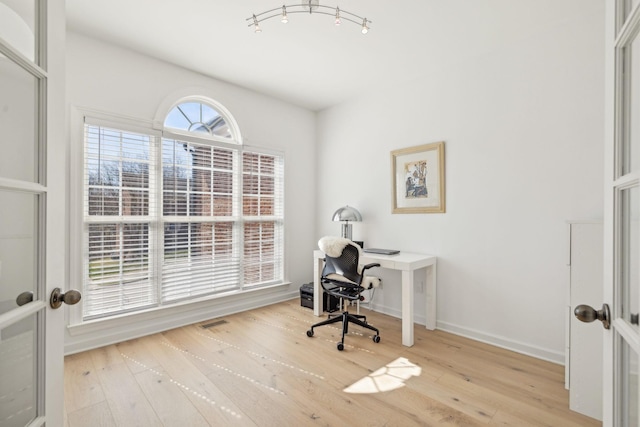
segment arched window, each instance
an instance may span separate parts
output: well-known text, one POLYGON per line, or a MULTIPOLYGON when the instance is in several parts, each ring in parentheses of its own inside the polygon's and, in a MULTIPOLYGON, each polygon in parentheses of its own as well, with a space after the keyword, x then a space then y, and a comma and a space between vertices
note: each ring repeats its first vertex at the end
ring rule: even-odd
POLYGON ((173 108, 166 117, 164 124, 165 128, 190 132, 198 134, 206 134, 230 140, 234 140, 233 130, 222 113, 212 106, 202 102, 194 101, 189 101, 178 104, 173 108))
POLYGON ((164 119, 164 127, 160 133, 133 131, 130 126, 85 117, 85 155, 84 188, 85 246, 83 316, 85 320, 229 292, 236 292, 284 283, 284 161, 282 153, 241 144, 240 131, 231 114, 214 101, 202 98, 182 99, 170 108, 164 119))

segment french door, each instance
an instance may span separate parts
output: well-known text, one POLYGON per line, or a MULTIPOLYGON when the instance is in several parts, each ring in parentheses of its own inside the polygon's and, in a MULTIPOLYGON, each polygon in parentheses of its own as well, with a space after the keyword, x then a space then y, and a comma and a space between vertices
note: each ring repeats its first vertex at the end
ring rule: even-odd
POLYGON ((50 308, 50 294, 65 281, 65 214, 64 191, 65 186, 64 133, 64 0, 0 0, 0 426, 63 426, 62 408, 63 348, 63 311, 50 308), (49 35, 54 35, 57 57, 48 43, 49 35), (52 80, 58 85, 55 91, 49 90, 52 80))
POLYGON ((605 426, 639 426, 640 388, 639 382, 640 354, 640 228, 639 224, 640 208, 640 36, 640 0, 606 0, 606 63, 605 179, 605 253, 603 294, 605 302, 610 302, 610 328, 605 333, 603 364, 603 422, 605 426))

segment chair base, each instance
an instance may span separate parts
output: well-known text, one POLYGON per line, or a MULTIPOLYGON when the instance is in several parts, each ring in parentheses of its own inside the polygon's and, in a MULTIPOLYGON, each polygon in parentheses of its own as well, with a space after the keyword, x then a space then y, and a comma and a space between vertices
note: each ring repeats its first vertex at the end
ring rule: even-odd
POLYGON ((344 348, 344 340, 345 336, 348 332, 348 328, 349 322, 373 331, 377 334, 373 335, 373 340, 376 344, 380 342, 379 330, 376 328, 368 324, 364 315, 351 314, 345 311, 342 314, 334 316, 329 315, 328 319, 317 323, 311 326, 310 330, 307 331, 307 336, 311 338, 314 334, 314 328, 330 324, 341 322, 342 324, 342 335, 341 340, 337 345, 338 350, 342 351, 344 348))

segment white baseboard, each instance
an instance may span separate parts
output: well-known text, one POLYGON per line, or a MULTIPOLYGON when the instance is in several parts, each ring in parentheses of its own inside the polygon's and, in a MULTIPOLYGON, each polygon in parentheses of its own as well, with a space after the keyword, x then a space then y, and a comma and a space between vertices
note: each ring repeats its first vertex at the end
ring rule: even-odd
MULTIPOLYGON (((509 339, 501 336, 496 335, 438 320, 436 323, 436 328, 443 331, 512 351, 561 365, 565 365, 565 356, 564 352, 560 352, 509 339)), ((401 318, 401 311, 396 309, 381 306, 374 303, 372 309, 379 312, 384 313, 397 318, 401 318)), ((414 322, 421 325, 426 325, 426 318, 422 315, 415 315, 414 322)))
POLYGON ((498 347, 561 365, 565 365, 565 357, 564 353, 513 340, 503 337, 464 327, 441 321, 437 321, 437 329, 498 347))

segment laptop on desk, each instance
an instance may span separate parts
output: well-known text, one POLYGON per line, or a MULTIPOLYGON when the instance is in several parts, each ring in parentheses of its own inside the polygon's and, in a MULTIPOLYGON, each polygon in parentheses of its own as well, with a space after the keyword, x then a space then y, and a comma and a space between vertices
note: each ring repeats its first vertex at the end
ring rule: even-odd
POLYGON ((363 249, 363 252, 375 254, 390 255, 394 255, 399 253, 401 251, 392 249, 371 248, 370 248, 363 249))

